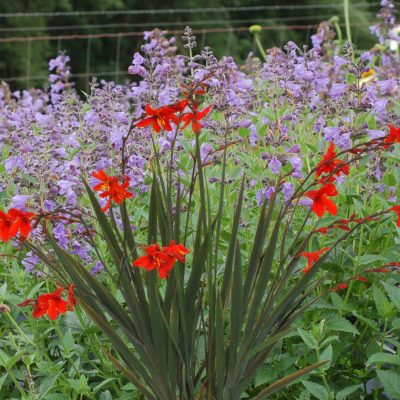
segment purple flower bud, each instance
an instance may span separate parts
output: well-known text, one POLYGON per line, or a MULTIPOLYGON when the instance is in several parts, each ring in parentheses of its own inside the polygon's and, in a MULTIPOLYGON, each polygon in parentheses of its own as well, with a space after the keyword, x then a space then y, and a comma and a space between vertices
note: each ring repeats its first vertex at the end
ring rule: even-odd
POLYGON ((10 208, 15 208, 23 210, 26 209, 26 203, 33 197, 30 195, 14 195, 12 199, 10 204, 10 208))
POLYGON ((282 187, 282 192, 284 197, 284 201, 287 202, 290 200, 293 195, 295 191, 294 185, 290 182, 285 182, 282 187))
POLYGON ((89 271, 91 275, 95 276, 102 272, 104 270, 104 266, 102 262, 100 261, 98 261, 89 271))
POLYGON ((274 155, 268 165, 269 168, 273 174, 278 174, 280 171, 282 167, 282 164, 274 155))
POLYGON ((265 199, 269 200, 275 191, 275 187, 271 186, 270 187, 264 188, 256 192, 256 197, 258 205, 262 205, 265 199))
POLYGON ((256 130, 256 126, 253 124, 251 124, 250 127, 250 131, 249 140, 250 146, 254 147, 255 146, 257 145, 258 140, 258 136, 256 130))

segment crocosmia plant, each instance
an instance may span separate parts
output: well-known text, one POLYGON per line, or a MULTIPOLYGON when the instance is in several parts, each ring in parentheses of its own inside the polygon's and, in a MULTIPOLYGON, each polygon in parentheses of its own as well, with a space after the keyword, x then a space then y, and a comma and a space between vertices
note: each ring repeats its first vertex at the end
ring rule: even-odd
MULTIPOLYGON (((84 104, 70 85, 48 101, 45 112, 26 105, 8 112, 14 128, 5 127, 4 149, 19 149, 11 153, 5 167, 14 177, 12 200, 0 212, 0 239, 7 247, 12 242, 23 255, 28 270, 51 283, 18 304, 23 313, 56 321, 83 310, 99 329, 109 345, 100 349, 122 376, 133 384, 142 397, 151 400, 201 399, 236 400, 244 398, 264 399, 287 390, 284 398, 306 398, 289 391, 301 382, 309 394, 322 393, 330 400, 346 385, 350 394, 362 389, 341 376, 327 379, 337 335, 324 336, 327 329, 347 331, 346 341, 351 345, 367 317, 359 309, 355 326, 343 316, 356 287, 363 293, 380 277, 395 276, 400 267, 394 244, 400 227, 399 180, 400 131, 398 75, 399 65, 383 52, 354 55, 351 45, 333 41, 332 28, 324 24, 313 37, 313 48, 300 50, 294 43, 265 53, 266 63, 252 57, 241 71, 229 56, 218 61, 209 48, 195 55, 195 39, 188 27, 183 38, 189 55, 177 57, 175 48, 162 31, 151 32, 140 53, 136 53, 129 71, 137 80, 128 87, 93 82, 91 95, 84 104), (298 353, 287 372, 274 374, 272 364, 283 351, 298 353), (387 259, 367 256, 374 240, 391 249, 387 259), (25 158, 28 126, 33 126, 33 140, 42 154, 25 158), (309 331, 298 321, 328 308, 330 317, 318 314, 309 331), (312 350, 291 346, 298 337, 312 350), (263 381, 259 371, 269 371, 269 378, 263 381)), ((373 295, 382 311, 385 295, 377 285, 373 295)), ((378 364, 378 378, 387 385, 388 372, 378 364)), ((381 354, 390 342, 393 355, 396 351, 396 338, 382 343, 381 354)), ((389 298, 397 298, 395 282, 388 283, 389 298)), ((384 336, 389 333, 389 315, 384 312, 384 336)), ((379 385, 372 391, 380 396, 379 385)))

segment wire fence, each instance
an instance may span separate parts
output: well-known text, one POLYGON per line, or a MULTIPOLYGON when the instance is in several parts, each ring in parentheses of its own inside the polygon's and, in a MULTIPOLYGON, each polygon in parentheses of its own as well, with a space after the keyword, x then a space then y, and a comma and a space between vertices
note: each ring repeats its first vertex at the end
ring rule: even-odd
MULTIPOLYGON (((202 13, 218 13, 227 12, 231 13, 248 12, 259 13, 253 17, 227 19, 218 19, 173 21, 120 23, 107 23, 76 25, 60 25, 41 27, 34 26, 12 27, 0 27, 0 58, 1 60, 2 45, 11 44, 18 46, 25 46, 26 60, 25 76, 8 76, 0 77, 0 81, 12 83, 24 82, 28 86, 33 82, 45 82, 49 76, 31 74, 31 67, 32 55, 35 54, 34 44, 41 42, 57 42, 57 50, 69 52, 69 46, 78 41, 83 41, 80 51, 84 60, 85 71, 73 71, 72 78, 86 79, 86 89, 90 78, 94 75, 100 78, 110 78, 117 82, 127 77, 127 69, 129 61, 121 57, 122 40, 126 38, 143 37, 143 29, 151 30, 157 27, 168 28, 168 34, 181 36, 183 27, 188 25, 193 27, 193 33, 200 37, 200 45, 206 44, 206 36, 221 33, 226 33, 226 54, 228 54, 235 34, 248 33, 250 39, 249 26, 258 23, 263 31, 279 32, 282 39, 285 31, 315 31, 319 24, 314 22, 329 19, 332 15, 331 11, 342 9, 341 3, 305 5, 300 4, 290 5, 273 5, 241 7, 219 7, 166 9, 91 11, 13 13, 0 13, 0 19, 14 18, 59 17, 138 15, 170 15, 202 13), (106 54, 109 60, 115 59, 109 71, 104 70, 96 71, 92 64, 93 40, 114 40, 111 54, 106 54), (314 11, 323 10, 325 14, 299 15, 292 15, 275 18, 259 18, 260 11, 293 11, 310 10, 314 11), (117 32, 107 32, 108 29, 117 29, 117 32), (74 33, 83 30, 92 33, 74 33), (61 34, 66 31, 73 32, 69 34, 61 34), (100 33, 90 32, 98 29, 100 33), (290 24, 294 21, 302 24, 290 24), (230 26, 226 27, 228 21, 230 26)), ((362 9, 380 6, 376 3, 357 3, 351 5, 353 9, 362 9)), ((367 27, 370 23, 364 21, 351 23, 351 27, 367 27)))
MULTIPOLYGON (((0 18, 19 18, 24 17, 28 18, 43 17, 65 17, 88 16, 106 16, 129 15, 157 15, 162 14, 164 15, 209 13, 236 12, 252 11, 256 12, 261 11, 271 11, 276 10, 280 11, 295 10, 313 10, 326 9, 331 10, 344 8, 341 3, 327 3, 325 4, 302 4, 286 5, 282 4, 258 6, 243 6, 221 7, 187 8, 174 8, 131 10, 109 10, 87 11, 43 12, 27 12, 5 13, 0 13, 0 18)), ((356 3, 352 4, 352 8, 367 8, 380 5, 379 2, 372 3, 365 2, 361 3, 356 3)))

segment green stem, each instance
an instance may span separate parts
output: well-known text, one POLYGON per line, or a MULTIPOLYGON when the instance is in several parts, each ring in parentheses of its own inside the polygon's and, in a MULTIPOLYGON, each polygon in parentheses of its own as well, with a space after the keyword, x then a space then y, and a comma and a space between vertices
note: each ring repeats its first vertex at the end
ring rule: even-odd
POLYGON ((257 32, 255 35, 254 33, 254 39, 259 51, 261 55, 265 62, 266 60, 267 62, 267 56, 261 42, 260 36, 257 32))
POLYGON ((14 382, 15 386, 21 394, 21 399, 28 399, 28 398, 24 390, 13 373, 11 369, 7 367, 7 362, 5 361, 4 360, 1 353, 0 354, 0 361, 9 375, 12 381, 14 382))
MULTIPOLYGON (((325 388, 328 394, 329 400, 334 400, 331 394, 327 380, 325 375, 325 371, 321 368, 321 377, 325 388)), ((320 362, 320 349, 318 348, 316 348, 316 353, 318 362, 320 362)))
MULTIPOLYGON (((381 343, 380 346, 380 351, 383 352, 384 346, 384 340, 386 335, 388 324, 388 318, 385 318, 384 322, 384 326, 383 330, 381 343)), ((377 385, 375 386, 374 395, 374 400, 378 400, 379 388, 379 386, 377 385)), ((379 363, 377 363, 376 368, 377 371, 381 369, 381 364, 379 363)))

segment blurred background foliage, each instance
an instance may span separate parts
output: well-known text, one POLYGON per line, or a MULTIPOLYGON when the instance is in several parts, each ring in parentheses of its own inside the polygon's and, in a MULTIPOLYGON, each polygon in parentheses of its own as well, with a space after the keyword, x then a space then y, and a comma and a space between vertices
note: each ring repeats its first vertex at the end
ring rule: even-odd
MULTIPOLYGON (((72 74, 77 74, 78 87, 84 88, 91 75, 122 82, 126 77, 126 71, 134 52, 140 50, 143 39, 138 33, 156 28, 175 32, 178 46, 182 46, 178 32, 189 24, 197 33, 198 49, 209 45, 217 56, 231 55, 239 62, 244 60, 251 51, 258 53, 247 28, 255 23, 270 29, 263 31, 261 37, 265 48, 284 45, 289 39, 299 44, 310 44, 310 37, 316 30, 315 25, 337 14, 340 23, 344 23, 342 1, 334 3, 330 0, 202 0, 174 0, 167 2, 160 0, 14 0, 0 2, 0 79, 9 82, 13 89, 40 85, 45 82, 48 71, 48 60, 56 56, 59 51, 66 51, 71 57, 72 74), (121 13, 117 15, 108 12, 119 10, 149 10, 146 14, 121 13), (91 38, 87 36, 106 33, 115 34, 109 38, 91 38), (137 32, 138 36, 125 37, 116 33, 137 32), (103 14, 88 14, 81 11, 103 11, 103 14), (79 11, 74 15, 61 15, 56 13, 79 11), (1 40, 19 37, 19 41, 5 42, 1 40), (223 7, 243 7, 243 10, 230 10, 223 7), (85 38, 62 38, 71 35, 81 35, 85 38), (178 9, 197 9, 194 13, 178 9), (269 9, 253 9, 269 5, 269 9), (34 40, 35 36, 41 36, 41 40, 34 40), (29 15, 9 15, 20 13, 29 15), (224 32, 214 32, 216 28, 224 32), (210 8, 218 10, 204 10, 210 8)), ((375 41, 369 32, 368 26, 373 23, 380 4, 375 0, 350 0, 350 16, 354 44, 360 49, 368 49, 375 41)))

